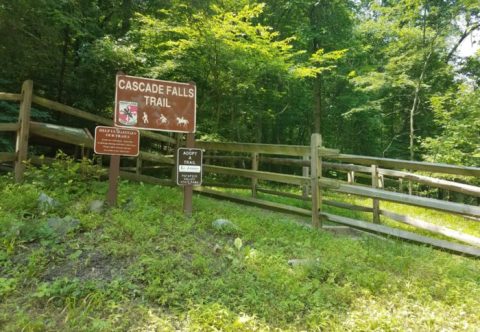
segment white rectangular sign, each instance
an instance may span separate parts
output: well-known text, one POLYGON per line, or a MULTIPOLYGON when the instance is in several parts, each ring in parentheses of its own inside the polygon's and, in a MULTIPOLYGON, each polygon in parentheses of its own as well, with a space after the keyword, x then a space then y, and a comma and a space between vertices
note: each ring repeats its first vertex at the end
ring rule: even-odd
POLYGON ((182 172, 199 173, 201 172, 201 166, 183 165, 179 165, 179 171, 182 172))

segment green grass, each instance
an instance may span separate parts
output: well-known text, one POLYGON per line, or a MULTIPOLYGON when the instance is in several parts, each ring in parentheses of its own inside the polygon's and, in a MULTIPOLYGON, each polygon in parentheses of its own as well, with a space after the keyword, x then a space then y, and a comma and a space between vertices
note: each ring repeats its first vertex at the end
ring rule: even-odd
POLYGON ((480 319, 480 261, 412 244, 368 237, 353 239, 303 227, 289 216, 196 196, 192 218, 184 218, 181 190, 121 181, 119 188, 119 207, 100 213, 88 212, 90 201, 104 198, 108 185, 95 179, 96 170, 87 169, 72 171, 68 160, 42 170, 31 170, 24 185, 14 185, 10 176, 0 177, 0 331, 261 331, 277 330, 334 331, 408 330, 419 331, 478 331, 480 319), (76 218, 80 224, 59 235, 49 226, 48 219, 55 216, 76 218), (218 231, 211 226, 216 218, 227 218, 238 226, 238 230, 218 231), (60 203, 52 208, 37 206, 37 197, 42 191, 60 203), (312 259, 306 266, 290 267, 289 259, 312 259))

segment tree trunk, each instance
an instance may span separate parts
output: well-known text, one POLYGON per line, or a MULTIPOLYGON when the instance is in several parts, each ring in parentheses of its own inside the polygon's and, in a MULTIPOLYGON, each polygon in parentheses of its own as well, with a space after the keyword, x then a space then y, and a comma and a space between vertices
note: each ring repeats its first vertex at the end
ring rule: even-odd
POLYGON ((130 28, 130 19, 132 15, 132 0, 123 0, 122 3, 122 18, 121 29, 122 35, 128 32, 130 28))
POLYGON ((321 132, 321 127, 322 105, 322 83, 321 76, 317 76, 314 83, 314 111, 313 109, 314 115, 314 133, 316 133, 320 134, 321 132))
POLYGON ((414 160, 414 141, 415 137, 414 128, 414 117, 418 107, 421 88, 428 64, 430 58, 434 50, 430 50, 428 54, 425 58, 420 76, 418 80, 415 88, 413 104, 409 114, 409 123, 410 131, 409 142, 410 160, 414 160))
POLYGON ((262 125, 262 116, 261 112, 259 112, 257 113, 256 122, 256 141, 257 143, 261 143, 263 138, 262 125))
MULTIPOLYGON (((321 126, 322 104, 322 78, 319 73, 314 79, 313 92, 314 101, 313 108, 313 133, 321 134, 321 126)), ((319 25, 320 23, 319 18, 320 4, 320 0, 314 4, 314 5, 310 7, 310 25, 312 29, 312 32, 320 28, 319 25)), ((318 35, 312 39, 311 50, 313 54, 318 51, 321 47, 321 41, 318 35)))
MULTIPOLYGON (((409 144, 410 160, 414 160, 414 117, 417 107, 419 94, 420 90, 419 86, 420 84, 417 84, 417 86, 415 90, 414 100, 411 110, 410 108, 409 119, 409 144)), ((419 82, 420 83, 420 79, 419 82)))
POLYGON ((70 35, 69 28, 65 26, 64 33, 64 37, 63 50, 59 76, 57 91, 57 101, 62 102, 62 98, 64 87, 64 83, 67 61, 68 53, 68 49, 70 45, 70 35))

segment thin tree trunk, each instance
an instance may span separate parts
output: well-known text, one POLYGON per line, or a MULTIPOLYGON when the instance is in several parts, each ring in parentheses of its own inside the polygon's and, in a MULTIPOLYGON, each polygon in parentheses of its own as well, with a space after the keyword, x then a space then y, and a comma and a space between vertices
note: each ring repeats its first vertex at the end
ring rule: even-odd
POLYGON ((257 113, 256 130, 256 141, 257 143, 261 143, 263 138, 262 125, 262 116, 261 112, 259 112, 257 113))
MULTIPOLYGON (((313 95, 314 99, 313 110, 313 132, 320 134, 321 132, 321 126, 322 104, 322 86, 321 75, 318 74, 315 78, 313 85, 313 95)), ((320 10, 320 0, 310 7, 310 26, 315 30, 319 28, 319 23, 320 23, 318 15, 320 10)), ((321 42, 318 35, 312 39, 312 54, 318 51, 321 47, 321 42)))
POLYGON ((121 5, 122 7, 122 17, 121 30, 122 34, 124 34, 128 32, 130 28, 130 19, 132 15, 132 0, 123 0, 121 5))
MULTIPOLYGON (((409 144, 410 160, 414 160, 414 117, 417 107, 419 94, 420 90, 419 86, 420 84, 417 84, 415 91, 414 101, 411 110, 410 108, 409 119, 409 144)), ((420 79, 419 82, 420 83, 420 79)))
POLYGON ((57 91, 57 101, 62 102, 62 98, 64 86, 64 83, 66 68, 68 53, 68 49, 70 45, 70 36, 69 29, 67 26, 64 30, 64 37, 63 50, 59 76, 57 91))
POLYGON ((314 88, 314 133, 321 133, 321 127, 322 105, 322 85, 321 76, 316 76, 318 77, 315 79, 314 88))
POLYGON ((430 50, 424 61, 422 70, 420 76, 418 80, 415 88, 413 104, 410 110, 409 117, 409 123, 410 131, 409 142, 410 160, 414 160, 414 141, 415 137, 414 128, 414 117, 418 107, 421 88, 428 64, 430 58, 434 50, 430 50))
POLYGON ((218 59, 217 44, 215 43, 214 51, 213 66, 212 70, 214 91, 213 92, 215 115, 215 126, 216 126, 215 130, 219 129, 221 125, 221 108, 220 104, 221 100, 221 94, 219 86, 219 78, 218 59))

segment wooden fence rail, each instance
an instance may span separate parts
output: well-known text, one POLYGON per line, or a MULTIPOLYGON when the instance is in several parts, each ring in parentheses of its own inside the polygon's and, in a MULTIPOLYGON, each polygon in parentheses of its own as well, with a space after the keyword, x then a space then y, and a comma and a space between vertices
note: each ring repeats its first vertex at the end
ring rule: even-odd
POLYGON ((459 166, 444 164, 423 162, 399 160, 395 159, 360 156, 345 154, 340 154, 334 158, 346 162, 369 166, 373 164, 386 168, 392 168, 414 170, 435 173, 439 173, 459 175, 476 177, 480 177, 480 168, 475 167, 459 166))
MULTIPOLYGON (((397 179, 408 180, 438 188, 452 191, 476 197, 480 197, 480 187, 442 179, 432 177, 418 174, 381 168, 377 168, 378 176, 386 176, 397 179)), ((322 163, 324 170, 333 170, 348 172, 356 172, 359 177, 358 173, 367 174, 367 177, 371 178, 372 168, 359 165, 328 162, 323 161, 322 163)), ((306 167, 310 166, 310 161, 299 159, 288 158, 268 157, 260 156, 258 159, 259 163, 278 165, 291 166, 306 167)), ((211 161, 213 160, 226 161, 250 161, 252 157, 246 156, 233 156, 207 155, 205 158, 211 161)), ((467 170, 472 168, 463 168, 467 170)))
POLYGON ((480 207, 457 203, 450 202, 434 199, 386 191, 380 189, 376 189, 345 184, 339 184, 338 188, 333 188, 332 190, 343 193, 356 195, 376 199, 394 202, 396 203, 417 206, 463 215, 476 216, 480 216, 480 207))
POLYGON ((0 152, 0 162, 14 162, 16 159, 16 155, 15 153, 5 152, 0 152))
POLYGON ((477 197, 480 197, 480 187, 475 186, 456 182, 435 178, 427 176, 415 174, 407 172, 384 169, 379 169, 379 172, 381 175, 393 177, 398 179, 402 179, 411 180, 415 182, 425 184, 434 187, 453 191, 477 197))
POLYGON ((0 100, 9 101, 20 101, 22 97, 22 95, 20 94, 8 93, 0 92, 0 100))
MULTIPOLYGON (((306 155, 310 154, 310 146, 294 145, 279 145, 267 144, 245 143, 226 143, 214 142, 196 141, 196 147, 211 151, 225 151, 243 153, 253 153, 275 155, 294 156, 298 156, 302 157, 306 155)), ((319 147, 319 155, 324 157, 327 156, 331 157, 339 155, 339 150, 322 147, 319 147)), ((217 158, 217 156, 209 155, 208 158, 217 158)), ((242 158, 240 157, 236 157, 231 159, 242 158)))
MULTIPOLYGON (((480 207, 428 198, 415 196, 399 193, 391 192, 380 189, 364 187, 346 184, 341 181, 337 181, 332 179, 322 178, 319 181, 322 186, 327 187, 334 191, 347 194, 352 194, 369 198, 422 207, 463 215, 476 216, 480 216, 480 207)), ((204 171, 208 173, 217 173, 240 177, 256 178, 262 180, 273 181, 281 183, 296 185, 304 185, 309 182, 311 178, 299 176, 268 172, 256 171, 227 167, 214 166, 210 165, 204 165, 204 171)))
POLYGON ((208 173, 215 173, 241 177, 254 178, 262 180, 271 181, 287 184, 298 185, 304 185, 309 183, 311 179, 306 177, 269 172, 257 171, 242 169, 209 165, 204 165, 203 170, 208 173))
MULTIPOLYGON (((206 150, 204 172, 251 179, 251 185, 235 185, 239 187, 250 189, 253 197, 249 200, 244 198, 237 199, 275 209, 286 210, 280 204, 262 201, 257 198, 257 192, 279 195, 311 202, 311 210, 306 210, 290 206, 287 210, 293 213, 311 216, 313 226, 317 227, 322 225, 322 218, 350 226, 430 244, 451 250, 480 255, 479 249, 465 248, 459 245, 433 239, 428 239, 384 226, 332 215, 322 212, 322 204, 352 210, 372 213, 374 223, 380 223, 380 214, 396 221, 447 236, 480 247, 480 239, 448 228, 431 224, 415 218, 400 215, 380 208, 381 202, 386 201, 438 210, 476 218, 480 217, 480 207, 393 192, 384 189, 385 177, 416 182, 433 187, 457 192, 474 197, 480 197, 480 187, 411 172, 416 171, 464 176, 480 177, 480 168, 420 162, 342 154, 338 150, 322 147, 320 134, 313 134, 310 146, 242 143, 196 142, 196 147, 206 150), (371 207, 359 206, 352 204, 323 199, 322 194, 325 190, 371 198, 373 203, 371 207), (261 164, 283 165, 291 167, 301 167, 303 176, 263 171, 259 170, 261 164), (259 181, 271 181, 289 185, 299 186, 302 194, 285 193, 262 187, 259 181), (325 170, 347 172, 348 182, 330 179, 323 176, 325 170), (227 167, 212 164, 215 161, 242 162, 243 168, 227 167), (371 178, 371 187, 355 183, 355 175, 371 178), (225 151, 230 155, 217 155, 219 151, 225 151), (245 162, 250 162, 251 169, 246 169, 245 162)), ((16 180, 21 181, 24 162, 27 158, 28 137, 32 135, 87 148, 93 148, 93 138, 88 130, 35 122, 30 121, 30 106, 34 104, 58 112, 104 125, 114 125, 112 120, 46 99, 33 94, 33 82, 27 80, 23 85, 21 94, 0 93, 0 100, 20 102, 19 123, 0 123, 0 132, 17 132, 16 152, 0 152, 0 162, 15 162, 16 180)), ((173 185, 172 179, 159 179, 141 174, 142 169, 157 167, 171 167, 175 165, 174 157, 152 152, 141 151, 134 167, 123 167, 134 172, 121 171, 121 176, 128 179, 166 185, 173 185), (153 162, 156 166, 144 166, 143 161, 153 162)), ((147 131, 142 131, 141 136, 179 147, 181 139, 147 131)), ((196 190, 205 194, 215 195, 213 191, 203 187, 196 190)), ((235 187, 231 184, 206 183, 205 185, 235 187)), ((229 199, 233 199, 230 194, 222 194, 229 199)), ((31 156, 33 161, 39 161, 35 156, 31 156)))
POLYGON ((16 132, 20 127, 19 123, 0 123, 0 132, 16 132))
MULTIPOLYGON (((464 176, 480 177, 480 168, 476 167, 460 166, 444 164, 401 160, 395 159, 371 157, 341 154, 334 155, 339 150, 322 148, 320 153, 324 158, 339 160, 346 163, 336 163, 324 161, 323 163, 326 167, 333 166, 340 170, 366 172, 370 172, 370 166, 374 164, 380 167, 386 168, 415 170, 432 173, 449 174, 464 176)), ((298 156, 303 156, 301 151, 308 151, 309 146, 296 146, 292 149, 287 149, 283 151, 273 149, 273 148, 265 149, 262 147, 255 148, 256 144, 246 144, 249 147, 244 148, 240 148, 244 143, 223 143, 197 142, 199 147, 208 150, 215 151, 247 152, 250 153, 255 152, 265 154, 272 154, 298 156)), ((274 158, 261 156, 260 161, 276 164, 304 166, 309 166, 309 162, 300 159, 284 158, 274 158)), ((208 158, 220 160, 248 160, 249 156, 232 156, 208 155, 208 158)))

